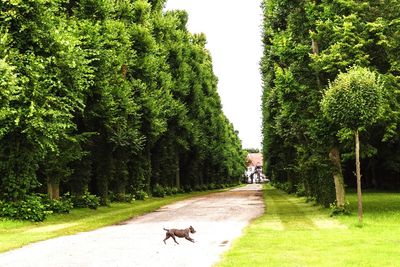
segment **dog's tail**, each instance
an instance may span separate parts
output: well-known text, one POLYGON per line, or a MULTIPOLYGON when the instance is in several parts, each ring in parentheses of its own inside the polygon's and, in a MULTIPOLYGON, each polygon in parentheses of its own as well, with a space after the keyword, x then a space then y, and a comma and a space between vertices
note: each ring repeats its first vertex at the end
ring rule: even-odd
POLYGON ((165 231, 169 231, 169 229, 163 228, 165 231))

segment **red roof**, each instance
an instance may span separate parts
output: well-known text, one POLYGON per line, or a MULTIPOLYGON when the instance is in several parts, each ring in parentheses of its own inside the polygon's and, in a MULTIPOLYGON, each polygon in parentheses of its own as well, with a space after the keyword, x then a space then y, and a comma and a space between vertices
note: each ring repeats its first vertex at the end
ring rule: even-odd
POLYGON ((246 160, 247 164, 247 167, 252 166, 262 166, 263 164, 263 158, 262 153, 249 153, 247 156, 246 160))

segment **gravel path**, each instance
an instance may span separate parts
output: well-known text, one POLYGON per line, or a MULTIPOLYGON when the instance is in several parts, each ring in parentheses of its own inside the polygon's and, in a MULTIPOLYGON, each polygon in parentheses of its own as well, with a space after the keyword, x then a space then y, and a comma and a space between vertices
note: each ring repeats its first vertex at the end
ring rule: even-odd
POLYGON ((226 192, 212 194, 178 202, 164 207, 154 212, 125 222, 119 225, 112 226, 93 231, 53 239, 32 244, 16 250, 0 254, 0 267, 26 267, 30 266, 39 267, 74 267, 78 266, 89 267, 131 267, 143 266, 147 267, 160 266, 168 267, 197 266, 211 266, 219 260, 220 255, 230 247, 232 240, 240 236, 243 229, 251 220, 261 215, 265 209, 262 198, 261 186, 252 184, 226 192), (188 227, 193 226, 197 232, 190 235, 197 243, 192 243, 184 239, 177 239, 180 245, 175 244, 171 238, 166 241, 166 246, 162 241, 166 235, 162 227, 183 229, 188 227))

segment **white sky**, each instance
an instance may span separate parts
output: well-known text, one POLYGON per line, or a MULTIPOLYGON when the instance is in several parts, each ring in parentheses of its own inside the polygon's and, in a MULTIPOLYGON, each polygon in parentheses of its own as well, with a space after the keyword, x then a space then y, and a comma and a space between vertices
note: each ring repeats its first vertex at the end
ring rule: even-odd
POLYGON ((207 37, 207 48, 211 53, 213 61, 214 72, 219 79, 218 90, 222 103, 224 113, 234 125, 235 129, 239 131, 239 135, 244 148, 261 148, 261 77, 259 69, 259 64, 262 54, 261 31, 262 19, 261 0, 167 0, 166 9, 182 9, 187 11, 189 15, 188 28, 191 33, 205 33, 207 37))

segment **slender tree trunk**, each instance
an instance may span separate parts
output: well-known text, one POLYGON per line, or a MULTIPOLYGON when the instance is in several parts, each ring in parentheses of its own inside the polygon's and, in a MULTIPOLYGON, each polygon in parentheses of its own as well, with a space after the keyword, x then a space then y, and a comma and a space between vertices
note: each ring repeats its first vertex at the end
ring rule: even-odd
POLYGON ((360 161, 360 150, 359 133, 358 128, 355 132, 355 140, 356 166, 357 186, 358 206, 358 216, 359 222, 361 225, 362 221, 363 214, 362 207, 362 199, 361 184, 361 180, 360 161))
POLYGON ((127 168, 128 155, 125 150, 121 149, 117 149, 114 155, 112 155, 112 161, 114 166, 114 171, 113 173, 115 178, 114 183, 114 187, 116 188, 112 188, 112 190, 116 190, 118 200, 120 201, 124 201, 126 193, 126 189, 128 182, 128 166, 127 168))
POLYGON ((340 154, 338 147, 334 146, 333 148, 332 146, 330 153, 329 152, 329 157, 334 167, 333 177, 334 179, 336 195, 336 201, 337 207, 342 208, 344 207, 345 203, 345 195, 344 182, 341 165, 340 154))
POLYGON ((179 158, 179 153, 176 153, 176 159, 175 157, 176 165, 175 182, 175 186, 178 188, 180 188, 180 170, 179 163, 180 165, 179 158))
POLYGON ((291 172, 287 171, 286 173, 287 175, 288 191, 289 193, 293 193, 294 192, 293 188, 294 188, 293 178, 292 177, 291 172))
POLYGON ((58 200, 60 198, 59 193, 59 183, 57 182, 51 181, 51 179, 50 178, 47 184, 47 189, 49 198, 53 200, 58 200))
POLYGON ((52 199, 53 199, 53 193, 52 184, 49 180, 47 183, 47 193, 49 198, 52 199))
MULTIPOLYGON (((312 43, 311 45, 312 51, 314 55, 318 55, 319 53, 319 46, 317 41, 313 39, 312 38, 312 43)), ((315 73, 317 85, 318 88, 321 88, 321 83, 319 75, 319 72, 317 71, 315 71, 315 73)))
POLYGON ((96 160, 96 183, 97 191, 100 197, 100 205, 104 206, 108 205, 109 199, 109 194, 108 196, 109 188, 109 184, 112 178, 113 174, 114 167, 114 163, 112 159, 112 150, 111 145, 106 144, 105 139, 102 139, 98 147, 95 151, 97 159, 96 160))
POLYGON ((143 163, 144 171, 145 185, 145 189, 148 194, 151 194, 151 178, 152 174, 151 159, 151 151, 150 144, 147 143, 145 146, 144 151, 144 165, 143 163))
POLYGON ((121 69, 122 78, 125 80, 126 80, 126 76, 127 72, 128 69, 126 64, 122 64, 121 69))

